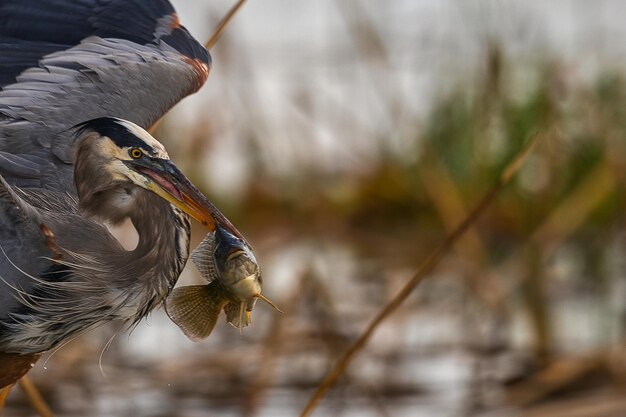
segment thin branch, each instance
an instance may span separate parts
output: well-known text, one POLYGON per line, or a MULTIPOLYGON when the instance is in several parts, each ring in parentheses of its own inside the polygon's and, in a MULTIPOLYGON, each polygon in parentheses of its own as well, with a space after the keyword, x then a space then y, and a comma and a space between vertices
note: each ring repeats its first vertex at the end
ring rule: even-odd
POLYGON ((12 385, 9 385, 2 388, 0 388, 0 416, 1 416, 3 411, 5 402, 7 397, 9 394, 10 390, 12 387, 12 385))
POLYGON ((386 318, 390 316, 406 299, 423 279, 430 273, 440 260, 486 209, 500 191, 510 180, 520 167, 529 153, 540 139, 540 135, 536 134, 505 168, 492 187, 475 206, 468 215, 451 233, 426 259, 420 266, 412 278, 403 286, 399 292, 373 319, 365 330, 346 352, 342 356, 320 384, 305 406, 299 417, 307 417, 313 412, 324 395, 334 384, 338 378, 356 356, 365 346, 374 332, 386 318))
POLYGON ((18 381, 19 385, 40 417, 54 417, 50 409, 41 395, 35 386, 26 375, 18 381))
MULTIPOLYGON (((221 19, 213 33, 206 43, 204 45, 206 49, 211 49, 219 39, 226 27, 240 8, 244 4, 246 0, 240 0, 231 7, 225 16, 221 19)), ((148 130, 149 133, 153 135, 156 131, 165 116, 164 115, 154 123, 148 130)))
POLYGON ((211 49, 220 37, 225 28, 246 0, 239 0, 236 4, 232 6, 225 16, 221 19, 209 40, 204 45, 206 49, 211 49))

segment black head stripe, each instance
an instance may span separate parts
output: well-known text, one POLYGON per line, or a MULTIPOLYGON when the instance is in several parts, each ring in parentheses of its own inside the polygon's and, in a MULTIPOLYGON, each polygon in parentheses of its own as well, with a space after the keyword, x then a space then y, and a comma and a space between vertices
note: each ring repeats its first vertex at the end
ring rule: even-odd
POLYGON ((125 147, 140 148, 150 153, 153 151, 146 143, 131 132, 115 118, 110 118, 104 117, 90 120, 75 126, 76 130, 76 136, 78 137, 88 131, 97 132, 99 135, 109 137, 117 146, 121 148, 125 147))

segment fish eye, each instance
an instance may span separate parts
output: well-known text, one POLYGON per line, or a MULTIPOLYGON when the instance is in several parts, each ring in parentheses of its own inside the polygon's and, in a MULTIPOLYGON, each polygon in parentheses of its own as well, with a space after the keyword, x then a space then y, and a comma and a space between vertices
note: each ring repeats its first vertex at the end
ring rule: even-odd
POLYGON ((129 155, 134 159, 138 159, 142 157, 143 156, 143 152, 141 149, 137 148, 132 148, 131 150, 130 148, 129 155))

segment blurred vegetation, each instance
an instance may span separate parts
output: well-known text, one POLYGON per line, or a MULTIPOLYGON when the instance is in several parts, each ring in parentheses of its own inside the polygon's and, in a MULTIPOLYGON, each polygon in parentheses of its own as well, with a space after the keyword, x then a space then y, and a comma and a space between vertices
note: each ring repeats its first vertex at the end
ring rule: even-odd
MULTIPOLYGON (((462 82, 437 102, 426 122, 414 121, 424 126, 413 139, 411 154, 398 155, 385 147, 385 138, 380 139, 378 157, 365 171, 334 175, 306 167, 295 175, 279 178, 266 171, 261 160, 255 163, 255 180, 249 183, 242 200, 232 207, 229 214, 243 227, 266 223, 270 227, 282 223, 326 236, 337 231, 347 239, 365 234, 375 235, 414 234, 413 247, 416 240, 427 241, 448 229, 442 207, 446 199, 458 199, 464 208, 476 200, 532 134, 539 132, 547 132, 548 138, 540 151, 533 155, 516 182, 506 190, 482 222, 479 235, 494 264, 505 258, 540 231, 546 245, 552 241, 575 244, 587 261, 599 260, 586 231, 592 230, 599 243, 604 242, 607 249, 623 221, 623 166, 626 92, 623 77, 613 74, 600 75, 594 85, 585 85, 570 79, 558 62, 544 62, 520 69, 505 60, 496 45, 487 51, 485 70, 475 82, 462 82), (339 229, 318 228, 332 222, 342 225, 339 229), (517 78, 537 80, 519 85, 517 78), (596 188, 592 194, 580 195, 588 188, 596 188), (568 214, 567 218, 549 218, 555 214, 568 214), (519 72, 529 72, 535 76, 520 76, 519 72), (432 184, 428 180, 433 180, 447 184, 432 184)), ((253 151, 264 138, 252 136, 249 155, 253 159, 258 153, 253 151)), ((591 281, 598 277, 586 276, 591 281)))
MULTIPOLYGON (((540 132, 546 135, 540 148, 531 156, 512 185, 507 187, 473 230, 459 244, 453 255, 456 275, 466 279, 472 307, 486 310, 506 335, 481 341, 478 347, 493 361, 493 353, 514 350, 525 352, 528 368, 499 382, 513 381, 512 400, 523 405, 575 384, 600 369, 623 380, 624 375, 601 360, 588 367, 587 356, 580 360, 586 365, 570 374, 551 369, 568 355, 587 353, 590 346, 600 347, 607 354, 622 344, 626 303, 614 297, 625 281, 624 266, 614 261, 624 247, 624 185, 626 157, 626 85, 621 74, 602 74, 590 85, 577 81, 560 62, 546 60, 520 67, 507 61, 496 42, 487 47, 484 68, 475 81, 463 80, 438 100, 418 135, 412 138, 412 153, 400 155, 386 147, 385 138, 380 139, 378 156, 368 170, 351 175, 316 172, 313 166, 295 176, 279 179, 264 170, 262 161, 256 161, 256 179, 249 184, 242 201, 230 215, 246 230, 258 228, 261 236, 282 225, 293 234, 342 241, 356 248, 363 259, 383 259, 387 268, 412 267, 463 218, 469 206, 477 200, 532 134, 540 132), (604 312, 591 340, 576 336, 576 318, 563 321, 559 307, 574 300, 574 310, 588 305, 575 303, 579 300, 590 300, 604 312), (514 315, 522 315, 531 332, 521 343, 508 328, 514 315), (534 378, 541 372, 557 372, 545 390, 534 391, 540 385, 534 378)), ((262 139, 251 137, 251 150, 256 148, 262 139)))

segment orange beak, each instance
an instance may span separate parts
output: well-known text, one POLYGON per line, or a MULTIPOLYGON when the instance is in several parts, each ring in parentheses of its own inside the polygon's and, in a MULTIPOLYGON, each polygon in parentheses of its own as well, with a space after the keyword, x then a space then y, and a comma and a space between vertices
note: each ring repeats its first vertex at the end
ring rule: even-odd
POLYGON ((216 223, 245 242, 245 238, 241 234, 232 224, 187 178, 171 161, 164 159, 157 159, 153 158, 145 160, 145 157, 142 162, 136 161, 132 165, 134 169, 153 180, 147 186, 147 188, 205 226, 211 231, 215 231, 216 223))

